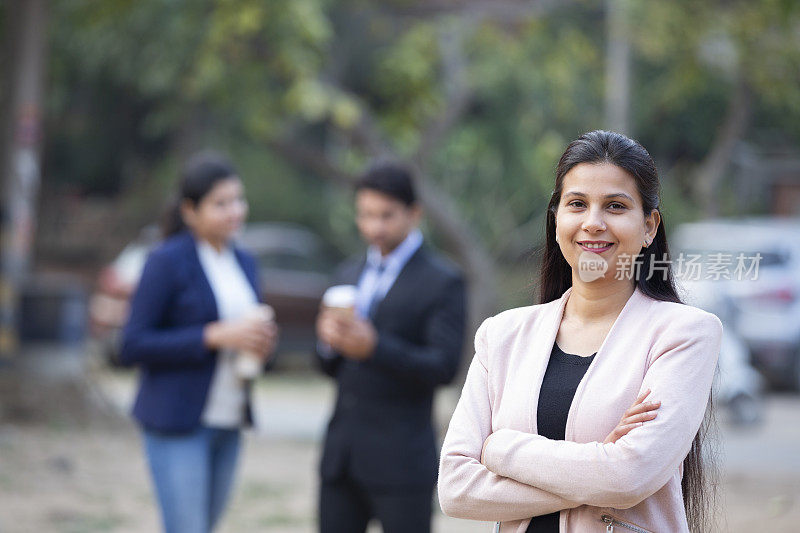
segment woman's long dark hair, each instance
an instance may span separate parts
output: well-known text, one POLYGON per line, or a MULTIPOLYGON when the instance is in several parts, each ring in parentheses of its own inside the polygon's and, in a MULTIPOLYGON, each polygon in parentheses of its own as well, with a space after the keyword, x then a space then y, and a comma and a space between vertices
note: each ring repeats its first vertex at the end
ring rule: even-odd
POLYGON ((161 226, 163 237, 166 238, 186 229, 181 213, 181 204, 188 200, 196 207, 218 182, 227 179, 238 176, 236 170, 227 158, 217 152, 209 151, 204 151, 191 156, 183 167, 179 186, 178 197, 168 209, 163 217, 161 226))
MULTIPOLYGON (((645 216, 657 209, 661 215, 661 220, 654 240, 650 246, 644 248, 636 262, 641 263, 640 272, 644 274, 649 273, 654 260, 660 260, 654 275, 635 275, 636 284, 642 293, 656 300, 681 303, 670 266, 668 245, 665 232, 663 214, 660 209, 660 185, 655 163, 645 148, 636 141, 618 133, 596 130, 583 135, 569 144, 559 161, 556 171, 555 185, 546 214, 546 240, 540 275, 540 303, 546 303, 560 298, 566 290, 572 286, 572 269, 565 259, 556 240, 556 213, 561 200, 564 176, 575 166, 582 163, 598 164, 609 163, 626 170, 635 180, 642 202, 645 216)), ((708 531, 706 526, 709 521, 708 509, 713 503, 713 488, 704 473, 702 447, 710 421, 710 407, 702 424, 683 463, 684 471, 682 481, 683 499, 690 530, 694 532, 708 531)))

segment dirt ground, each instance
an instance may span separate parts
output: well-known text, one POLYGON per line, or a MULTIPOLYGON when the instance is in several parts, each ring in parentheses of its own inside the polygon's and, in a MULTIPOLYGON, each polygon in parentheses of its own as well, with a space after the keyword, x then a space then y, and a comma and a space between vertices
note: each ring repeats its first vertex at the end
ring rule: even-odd
MULTIPOLYGON (((0 533, 43 532, 73 533, 96 532, 158 532, 159 522, 135 426, 121 416, 118 423, 102 423, 77 426, 57 420, 30 424, 5 424, 0 427, 0 533)), ((220 528, 221 533, 262 532, 298 533, 314 531, 317 448, 333 395, 333 388, 324 378, 277 374, 261 381, 257 389, 256 406, 261 425, 259 431, 247 433, 232 502, 220 528)), ((738 429, 721 424, 720 438, 723 446, 720 521, 719 531, 800 532, 800 413, 800 399, 796 396, 776 396, 768 398, 764 423, 754 428, 738 429)), ((100 373, 96 383, 111 410, 125 410, 130 401, 134 382, 131 374, 100 373)), ((491 532, 491 524, 454 520, 436 513, 435 533, 491 532)), ((451 390, 440 397, 439 416, 445 420, 456 393, 451 390)))

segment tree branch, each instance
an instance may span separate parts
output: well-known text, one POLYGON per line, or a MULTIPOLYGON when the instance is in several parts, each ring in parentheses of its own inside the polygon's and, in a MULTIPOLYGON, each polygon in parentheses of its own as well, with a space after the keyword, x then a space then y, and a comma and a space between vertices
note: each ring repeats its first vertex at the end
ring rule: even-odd
POLYGON ((700 165, 696 175, 695 190, 699 197, 706 213, 710 217, 717 216, 719 209, 719 204, 716 193, 732 158, 737 144, 743 136, 748 127, 752 113, 752 95, 746 82, 740 76, 737 81, 734 94, 729 104, 725 119, 718 129, 714 143, 707 156, 700 165))
POLYGON ((565 3, 554 0, 540 0, 536 1, 516 0, 423 0, 417 3, 406 6, 384 6, 383 10, 397 15, 418 18, 424 18, 439 15, 446 15, 451 14, 471 16, 480 19, 490 19, 496 22, 512 24, 518 23, 521 18, 541 15, 565 3))
POLYGON ((421 168, 427 168, 435 150, 449 130, 455 125, 465 112, 472 98, 472 92, 468 85, 465 60, 463 54, 463 43, 464 25, 460 21, 456 24, 451 24, 449 28, 440 31, 439 38, 439 47, 441 51, 445 91, 447 104, 441 115, 434 120, 426 130, 422 133, 417 151, 413 158, 416 165, 421 168))
POLYGON ((291 164, 309 171, 322 178, 341 186, 349 186, 355 181, 356 177, 333 164, 327 156, 319 149, 284 139, 271 139, 266 142, 269 147, 291 164))
POLYGON ((360 112, 360 118, 355 127, 348 130, 340 130, 348 136, 355 145, 361 147, 373 158, 389 157, 393 157, 393 151, 388 140, 385 139, 379 125, 367 105, 358 100, 360 112))

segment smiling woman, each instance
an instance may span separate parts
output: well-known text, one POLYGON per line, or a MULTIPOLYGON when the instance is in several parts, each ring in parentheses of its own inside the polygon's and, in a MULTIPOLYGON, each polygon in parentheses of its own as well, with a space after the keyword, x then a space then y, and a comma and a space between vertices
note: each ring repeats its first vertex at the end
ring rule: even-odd
POLYGON ((560 159, 556 172, 555 186, 547 209, 545 257, 540 279, 542 301, 550 301, 559 297, 572 283, 570 259, 574 258, 574 247, 599 241, 609 244, 606 249, 591 250, 592 246, 584 246, 582 250, 606 252, 616 247, 612 254, 603 254, 613 276, 634 279, 638 288, 652 298, 678 302, 670 269, 663 269, 658 276, 647 277, 647 273, 655 269, 654 259, 668 259, 669 251, 660 207, 660 184, 655 164, 650 155, 640 144, 619 134, 596 131, 587 134, 571 143, 560 159), (572 239, 573 246, 560 247, 560 241, 572 239), (638 277, 634 268, 646 275, 638 277), (559 235, 571 228, 572 234, 559 235), (562 231, 558 229, 561 224, 566 224, 562 231))
POLYGON ((604 275, 631 278, 634 265, 630 258, 637 256, 653 239, 660 221, 660 213, 656 208, 645 213, 635 180, 630 173, 612 163, 601 162, 597 163, 579 163, 564 175, 562 186, 564 191, 556 212, 556 240, 560 245, 560 251, 569 264, 578 263, 581 282, 597 280, 596 269, 590 267, 599 263, 607 266, 603 270, 604 275), (601 255, 585 257, 585 253, 601 255))
POLYGON ((541 304, 507 311, 484 321, 476 334, 474 358, 443 446, 439 475, 439 497, 444 513, 461 518, 497 521, 500 530, 519 533, 606 531, 671 532, 708 531, 700 446, 703 422, 721 340, 721 324, 715 316, 680 302, 673 282, 659 199, 659 183, 654 160, 640 144, 620 134, 595 130, 572 142, 561 157, 547 214, 545 255, 540 276, 541 304))

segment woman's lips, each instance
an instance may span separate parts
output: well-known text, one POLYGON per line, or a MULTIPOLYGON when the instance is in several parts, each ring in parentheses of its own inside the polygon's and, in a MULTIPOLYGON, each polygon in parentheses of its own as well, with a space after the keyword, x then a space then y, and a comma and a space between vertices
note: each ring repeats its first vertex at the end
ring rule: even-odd
POLYGON ((613 243, 605 243, 605 245, 601 247, 594 246, 590 247, 580 243, 577 244, 585 251, 597 253, 601 253, 606 251, 610 249, 613 245, 613 243))

